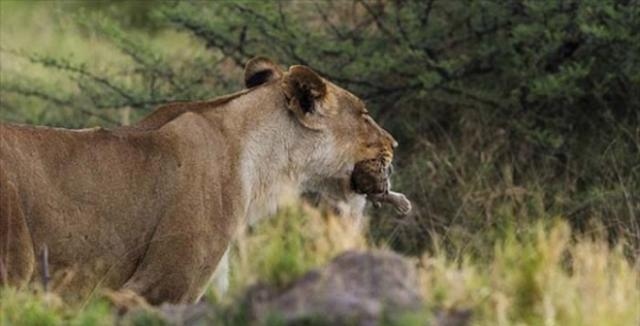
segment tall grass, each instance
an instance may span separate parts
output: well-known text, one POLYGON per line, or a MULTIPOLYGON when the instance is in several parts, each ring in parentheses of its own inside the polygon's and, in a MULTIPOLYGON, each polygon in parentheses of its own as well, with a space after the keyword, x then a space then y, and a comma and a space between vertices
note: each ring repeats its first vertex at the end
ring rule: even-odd
POLYGON ((414 201, 415 212, 409 219, 401 220, 386 218, 387 211, 378 219, 372 219, 374 236, 388 242, 393 248, 414 254, 418 254, 433 243, 433 235, 445 239, 442 245, 453 253, 463 249, 454 246, 501 237, 508 231, 520 231, 536 220, 544 220, 549 216, 560 216, 571 224, 574 232, 589 232, 595 225, 606 227, 610 242, 624 242, 628 254, 637 255, 640 244, 640 163, 640 124, 632 122, 628 125, 612 122, 602 126, 613 131, 605 137, 594 133, 586 143, 570 151, 559 151, 553 155, 518 140, 510 138, 510 131, 491 124, 476 123, 482 119, 471 111, 458 121, 452 121, 461 131, 457 134, 446 131, 435 123, 429 134, 415 135, 416 147, 401 149, 394 187, 403 191, 414 201), (483 232, 483 237, 476 237, 477 232, 483 232))
MULTIPOLYGON (((485 239, 461 248, 455 255, 444 249, 444 240, 434 240, 433 250, 414 260, 419 273, 427 315, 436 310, 472 310, 474 325, 634 325, 640 321, 640 263, 624 255, 622 243, 611 245, 603 229, 589 235, 573 233, 568 223, 561 219, 548 218, 546 222, 529 222, 517 229, 505 230, 502 236, 485 239), (488 252, 479 257, 478 252, 488 252)), ((336 254, 347 249, 363 250, 373 248, 349 219, 321 214, 313 209, 304 206, 284 209, 275 218, 262 222, 251 232, 244 235, 239 242, 233 260, 234 290, 243 289, 249 283, 260 281, 271 284, 282 285, 304 272, 327 261, 336 254)), ((475 237, 486 237, 481 233, 475 237)))
POLYGON ((232 261, 232 291, 242 291, 248 284, 261 281, 276 285, 283 285, 312 268, 318 267, 327 262, 333 257, 342 252, 349 249, 367 249, 367 242, 362 232, 355 221, 346 216, 342 218, 331 215, 325 215, 307 205, 294 205, 281 210, 275 218, 265 220, 254 227, 241 233, 236 243, 232 261))
MULTIPOLYGON (((470 244, 453 255, 443 248, 443 240, 435 240, 434 249, 418 258, 410 258, 418 271, 421 291, 424 298, 424 316, 434 316, 434 311, 471 310, 473 325, 637 325, 640 320, 640 264, 624 255, 621 244, 611 245, 602 231, 588 236, 574 234, 567 222, 556 219, 549 223, 533 222, 519 231, 505 232, 505 236, 470 244), (477 251, 490 251, 480 258, 477 251), (483 248, 475 247, 480 242, 483 248)), ((239 238, 232 253, 231 288, 228 298, 221 302, 210 298, 212 302, 229 307, 237 305, 247 286, 259 282, 281 287, 311 269, 322 266, 337 254, 346 250, 366 250, 374 248, 349 218, 327 215, 307 206, 294 205, 283 209, 273 218, 264 220, 239 238)), ((65 324, 88 325, 98 321, 102 324, 113 323, 113 314, 103 300, 93 300, 83 309, 61 303, 54 296, 5 288, 0 293, 0 325, 36 324, 41 325, 61 325, 65 324)), ((425 323, 425 319, 407 318, 394 322, 399 325, 416 325, 425 323)))
POLYGON ((421 260, 423 289, 429 305, 461 309, 465 308, 473 310, 475 325, 632 325, 640 322, 640 272, 637 261, 631 261, 623 254, 621 245, 611 247, 606 240, 600 237, 592 238, 582 236, 574 237, 567 223, 558 221, 548 226, 538 223, 532 226, 531 231, 523 234, 513 234, 494 242, 492 258, 485 261, 472 258, 464 252, 452 259, 443 254, 424 255, 421 260))

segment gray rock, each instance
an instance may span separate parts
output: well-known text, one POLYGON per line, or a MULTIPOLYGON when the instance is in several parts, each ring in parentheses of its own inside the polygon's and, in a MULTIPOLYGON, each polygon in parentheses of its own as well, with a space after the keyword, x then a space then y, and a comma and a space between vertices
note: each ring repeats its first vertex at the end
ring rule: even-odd
POLYGON ((333 324, 366 325, 378 325, 383 319, 393 315, 419 311, 423 308, 422 299, 418 291, 418 284, 414 267, 404 258, 394 253, 378 251, 368 252, 349 251, 342 254, 325 267, 309 272, 282 290, 263 285, 254 286, 247 293, 245 300, 247 311, 253 320, 260 324, 274 317, 285 324, 294 324, 306 321, 315 321, 333 324))
POLYGON ((426 319, 423 300, 418 290, 418 283, 414 268, 409 261, 398 255, 390 252, 376 251, 360 252, 348 251, 335 258, 326 266, 309 272, 290 284, 283 288, 260 284, 252 286, 238 302, 228 307, 222 307, 204 302, 192 305, 177 305, 165 304, 150 311, 142 311, 138 314, 129 314, 129 322, 119 323, 123 325, 136 324, 157 324, 156 320, 161 320, 162 324, 186 326, 215 325, 262 325, 267 324, 290 325, 361 325, 402 324, 397 317, 403 317, 405 313, 413 314, 412 325, 417 321, 419 325, 450 326, 465 326, 471 323, 472 311, 464 309, 434 309, 430 319, 426 319))
POLYGON ((183 304, 179 305, 163 304, 159 309, 161 315, 167 324, 174 325, 194 326, 197 325, 209 325, 215 320, 216 310, 214 306, 205 302, 201 302, 196 304, 188 305, 183 304))

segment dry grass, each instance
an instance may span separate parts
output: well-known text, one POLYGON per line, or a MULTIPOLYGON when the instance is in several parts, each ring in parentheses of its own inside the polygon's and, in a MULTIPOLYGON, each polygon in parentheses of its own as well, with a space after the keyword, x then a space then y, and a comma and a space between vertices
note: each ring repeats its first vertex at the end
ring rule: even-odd
POLYGON ((610 247, 604 238, 573 237, 567 222, 557 222, 547 228, 540 223, 531 226, 531 231, 524 235, 512 235, 504 239, 495 241, 493 257, 490 261, 476 261, 464 253, 452 260, 441 254, 425 255, 421 260, 423 291, 430 306, 462 309, 469 308, 475 312, 475 324, 480 325, 632 325, 640 322, 640 273, 638 264, 626 259, 621 246, 610 247))

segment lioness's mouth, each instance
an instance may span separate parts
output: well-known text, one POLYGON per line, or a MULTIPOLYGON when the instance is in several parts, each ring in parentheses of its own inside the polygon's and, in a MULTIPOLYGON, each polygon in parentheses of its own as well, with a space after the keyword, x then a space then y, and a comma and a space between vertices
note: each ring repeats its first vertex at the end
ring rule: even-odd
POLYGON ((354 191, 361 194, 368 194, 366 195, 387 193, 389 190, 389 178, 391 170, 390 165, 386 164, 384 160, 379 158, 361 161, 355 164, 354 168, 351 175, 351 184, 354 191))
POLYGON ((351 185, 353 190, 357 193, 366 195, 368 200, 372 202, 375 207, 380 207, 382 203, 387 203, 393 206, 400 213, 404 216, 410 212, 412 208, 411 202, 401 193, 390 191, 390 182, 389 178, 392 171, 392 164, 385 164, 385 159, 373 159, 363 161, 356 163, 351 175, 351 185))

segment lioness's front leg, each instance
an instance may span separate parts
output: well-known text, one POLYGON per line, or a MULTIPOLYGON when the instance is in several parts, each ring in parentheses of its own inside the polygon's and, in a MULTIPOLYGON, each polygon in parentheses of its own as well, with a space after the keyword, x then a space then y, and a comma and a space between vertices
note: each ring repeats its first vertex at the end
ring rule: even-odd
POLYGON ((224 253, 229 241, 229 237, 225 236, 225 232, 207 227, 209 223, 198 223, 197 220, 204 221, 203 217, 184 215, 163 220, 151 240, 149 247, 133 275, 124 285, 122 289, 131 290, 142 296, 152 304, 158 304, 163 302, 182 303, 192 303, 198 300, 203 293, 216 268, 218 262, 224 253), (186 221, 192 218, 197 221, 186 221))

